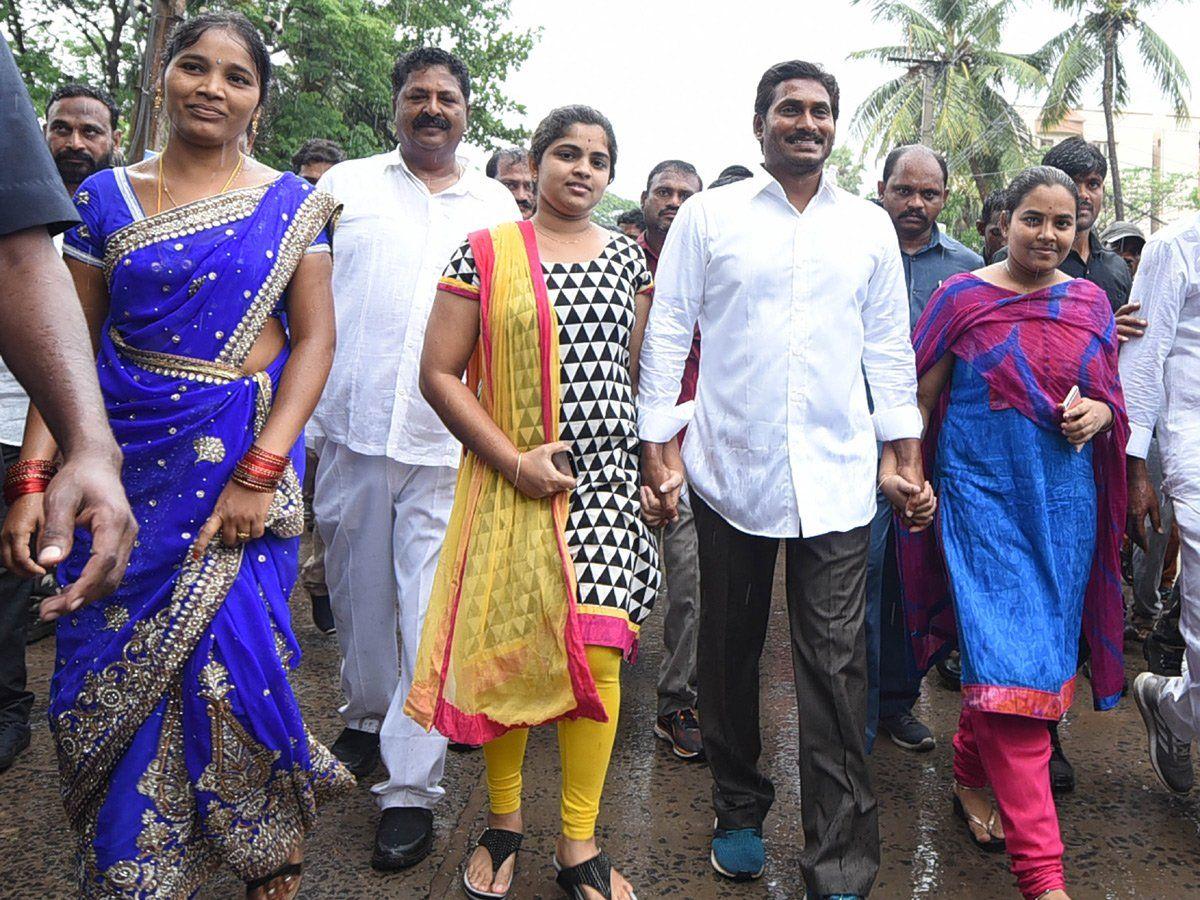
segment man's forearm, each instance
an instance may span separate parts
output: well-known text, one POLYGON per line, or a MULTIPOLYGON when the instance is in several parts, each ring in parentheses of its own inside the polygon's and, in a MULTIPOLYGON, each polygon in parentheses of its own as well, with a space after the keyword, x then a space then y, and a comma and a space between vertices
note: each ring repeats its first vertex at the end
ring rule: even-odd
POLYGON ((5 290, 0 302, 0 354, 42 415, 65 455, 91 449, 115 455, 117 450, 108 425, 96 375, 95 361, 82 311, 70 276, 45 229, 38 227, 0 237, 0 280, 5 290))

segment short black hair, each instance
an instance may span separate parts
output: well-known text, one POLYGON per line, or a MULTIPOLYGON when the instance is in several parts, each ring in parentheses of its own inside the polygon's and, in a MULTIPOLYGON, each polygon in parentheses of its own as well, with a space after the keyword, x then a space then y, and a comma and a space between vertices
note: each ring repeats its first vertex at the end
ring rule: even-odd
POLYGON ((988 193, 983 202, 982 209, 980 215, 980 220, 986 225, 996 213, 1002 212, 1007 208, 1006 199, 1007 192, 1005 188, 999 188, 988 193))
POLYGON ((111 129, 116 132, 119 121, 119 110, 113 97, 106 91, 100 88, 80 83, 72 82, 60 86, 51 95, 46 105, 46 115, 48 119, 50 108, 58 101, 71 98, 84 97, 96 100, 106 106, 109 112, 111 129))
POLYGON ((646 191, 649 190, 655 178, 662 173, 668 171, 674 171, 686 176, 695 178, 703 191, 703 180, 693 165, 685 161, 674 159, 669 159, 660 162, 651 169, 647 178, 646 191))
POLYGON ((754 110, 757 115, 765 117, 771 105, 776 87, 785 81, 798 79, 815 81, 821 84, 829 94, 831 110, 834 120, 838 119, 840 95, 838 84, 835 77, 817 64, 799 60, 791 60, 775 64, 764 72, 758 84, 755 101, 754 110))
POLYGON ((400 56, 395 63, 391 75, 393 101, 400 93, 409 76, 414 73, 438 66, 445 67, 458 82, 465 104, 470 102, 470 76, 466 64, 456 55, 437 47, 419 47, 400 56))
POLYGON ((1005 190, 1005 210, 1011 215, 1025 198, 1036 188, 1044 186, 1058 186, 1067 189, 1078 205, 1079 200, 1078 189, 1073 179, 1063 169, 1046 165, 1028 167, 1016 175, 1005 190))
POLYGON ((526 149, 518 147, 502 148, 494 152, 487 162, 485 168, 485 176, 494 180, 498 175, 501 164, 515 165, 529 162, 529 153, 526 149))
POLYGON ((265 105, 269 98, 273 72, 273 63, 260 33, 244 14, 234 11, 205 12, 178 23, 168 36, 162 54, 162 70, 164 74, 168 64, 182 52, 197 43, 206 32, 213 29, 221 29, 233 32, 246 48, 255 67, 260 89, 259 106, 265 105))
POLYGON ((896 167, 904 156, 911 152, 925 152, 932 156, 939 165, 943 178, 943 187, 948 187, 948 167, 945 156, 922 144, 910 144, 897 147, 890 151, 885 159, 882 176, 882 180, 886 186, 896 167))
POLYGON ((621 213, 616 217, 615 222, 617 225, 634 224, 640 229, 645 229, 645 221, 644 216, 640 208, 631 208, 621 213))
POLYGON ((1103 180, 1107 175, 1107 162, 1105 156, 1094 146, 1077 135, 1064 140, 1050 148, 1043 156, 1041 164, 1059 169, 1075 179, 1096 172, 1103 180))
POLYGON ((753 177, 753 173, 751 169, 739 164, 731 164, 723 169, 719 174, 716 180, 729 179, 742 180, 753 177))
POLYGON ((298 173, 303 166, 312 163, 323 163, 336 164, 346 160, 346 153, 340 145, 332 140, 317 138, 313 138, 304 142, 292 157, 291 166, 293 173, 298 173))
POLYGON ((754 177, 753 173, 748 169, 742 166, 731 166, 721 172, 716 180, 711 183, 710 190, 716 188, 721 187, 754 177))
POLYGON ((542 158, 551 144, 565 135, 572 126, 578 124, 598 126, 605 132, 610 161, 609 184, 614 179, 617 159, 617 144, 614 130, 608 118, 592 107, 580 104, 561 107, 554 109, 539 123, 533 134, 530 144, 530 157, 534 164, 540 166, 542 158))

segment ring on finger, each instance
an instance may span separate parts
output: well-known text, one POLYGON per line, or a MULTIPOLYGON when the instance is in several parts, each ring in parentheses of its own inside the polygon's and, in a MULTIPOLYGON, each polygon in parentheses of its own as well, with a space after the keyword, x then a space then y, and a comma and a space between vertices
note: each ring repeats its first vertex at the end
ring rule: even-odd
POLYGON ((250 540, 251 536, 250 532, 240 531, 235 532, 235 537, 240 541, 244 542, 250 540))

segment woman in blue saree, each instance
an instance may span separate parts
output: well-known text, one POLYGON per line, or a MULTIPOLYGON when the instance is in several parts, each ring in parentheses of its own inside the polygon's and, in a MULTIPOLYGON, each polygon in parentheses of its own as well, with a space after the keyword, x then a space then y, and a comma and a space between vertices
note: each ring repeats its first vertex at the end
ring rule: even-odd
MULTIPOLYGON (((161 101, 172 126, 168 147, 155 159, 87 178, 74 197, 83 222, 66 237, 65 252, 98 349, 98 372, 111 425, 124 454, 123 482, 141 529, 125 578, 114 595, 60 617, 50 710, 68 819, 79 838, 78 879, 83 897, 186 897, 224 866, 246 882, 248 897, 293 897, 298 890, 301 844, 319 803, 352 787, 352 776, 307 732, 287 676, 300 657, 286 605, 296 577, 302 513, 298 476, 304 457, 300 433, 319 396, 332 358, 333 322, 329 252, 336 202, 292 174, 280 174, 240 154, 237 144, 266 98, 270 61, 258 35, 241 15, 207 14, 180 25, 167 42, 161 101)), ((50 460, 57 451, 36 415, 28 428, 22 458, 50 460)), ((8 527, 37 530, 40 494, 23 496, 8 527)), ((58 574, 66 584, 77 578, 91 549, 83 532, 58 574)))

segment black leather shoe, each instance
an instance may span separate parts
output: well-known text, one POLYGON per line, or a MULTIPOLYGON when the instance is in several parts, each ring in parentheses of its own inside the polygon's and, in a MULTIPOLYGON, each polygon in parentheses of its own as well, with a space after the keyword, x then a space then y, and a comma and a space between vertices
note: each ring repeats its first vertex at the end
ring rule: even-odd
POLYGON ((314 625, 322 634, 331 635, 336 633, 336 627, 330 604, 330 598, 328 594, 310 594, 312 618, 314 625))
POLYGON ((30 746, 31 732, 28 724, 12 722, 0 725, 0 772, 7 770, 15 762, 16 758, 30 746))
POLYGON ((371 774, 380 763, 379 734, 347 727, 343 730, 330 749, 335 756, 359 779, 371 774))
POLYGON ((412 807, 397 807, 384 809, 376 832, 374 849, 371 861, 372 868, 383 871, 396 871, 416 865, 431 852, 433 840, 433 815, 431 810, 412 807))

